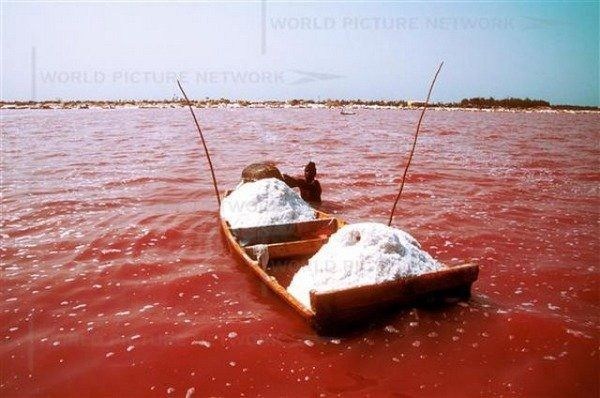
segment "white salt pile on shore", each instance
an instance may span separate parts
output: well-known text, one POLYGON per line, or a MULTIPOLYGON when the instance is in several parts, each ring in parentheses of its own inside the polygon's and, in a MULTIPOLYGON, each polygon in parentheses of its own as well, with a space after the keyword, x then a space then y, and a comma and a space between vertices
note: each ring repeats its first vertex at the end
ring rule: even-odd
POLYGON ((426 252, 421 249, 419 243, 408 233, 376 223, 358 223, 344 226, 329 238, 329 242, 320 249, 295 275, 287 290, 306 307, 310 309, 310 290, 316 290, 321 292, 374 284, 406 277, 419 275, 441 269, 443 265, 436 261, 426 252))
POLYGON ((315 210, 308 205, 298 194, 282 181, 274 178, 269 178, 240 184, 230 195, 223 199, 220 211, 221 217, 228 221, 232 228, 254 227, 312 220, 316 218, 315 210))

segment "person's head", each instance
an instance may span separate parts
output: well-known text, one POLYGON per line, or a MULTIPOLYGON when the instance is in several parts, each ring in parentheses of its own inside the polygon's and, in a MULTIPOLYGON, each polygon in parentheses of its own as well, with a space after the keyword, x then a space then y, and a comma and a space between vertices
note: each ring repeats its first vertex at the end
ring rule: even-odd
POLYGON ((316 173, 316 166, 314 162, 310 161, 305 167, 304 169, 304 173, 306 181, 310 183, 311 182, 315 179, 316 173))

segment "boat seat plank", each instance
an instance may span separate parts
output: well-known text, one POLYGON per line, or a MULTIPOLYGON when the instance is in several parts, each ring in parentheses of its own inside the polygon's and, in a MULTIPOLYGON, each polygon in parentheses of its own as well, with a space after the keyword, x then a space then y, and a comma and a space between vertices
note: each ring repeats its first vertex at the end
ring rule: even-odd
MULTIPOLYGON (((295 257, 315 254, 328 240, 328 236, 325 237, 282 243, 269 244, 265 245, 268 250, 269 260, 290 258, 295 257)), ((244 248, 251 257, 254 255, 256 246, 248 246, 244 248)))
POLYGON ((239 228, 231 228, 231 232, 237 240, 241 246, 250 246, 258 244, 270 244, 304 240, 317 238, 320 236, 328 236, 337 230, 338 222, 332 218, 319 218, 319 219, 296 223, 292 223, 257 227, 239 228))

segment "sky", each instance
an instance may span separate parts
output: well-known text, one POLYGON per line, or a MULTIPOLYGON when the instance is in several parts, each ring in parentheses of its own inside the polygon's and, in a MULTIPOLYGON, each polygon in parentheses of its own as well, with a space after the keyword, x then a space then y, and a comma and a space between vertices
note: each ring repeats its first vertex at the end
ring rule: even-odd
POLYGON ((506 1, 288 2, 259 1, 253 2, 151 2, 129 1, 27 2, 1 0, 1 96, 3 100, 170 99, 179 95, 174 79, 180 77, 190 97, 259 100, 311 99, 422 100, 438 64, 445 61, 431 101, 457 101, 466 97, 525 97, 549 100, 552 104, 599 105, 599 1, 546 1, 528 2, 506 1))

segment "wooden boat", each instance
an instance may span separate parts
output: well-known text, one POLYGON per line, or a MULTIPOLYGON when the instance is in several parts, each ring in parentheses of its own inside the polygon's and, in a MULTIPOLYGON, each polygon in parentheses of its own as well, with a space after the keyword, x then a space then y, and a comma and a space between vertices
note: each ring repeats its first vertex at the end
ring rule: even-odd
POLYGON ((328 241, 329 237, 347 223, 326 213, 316 211, 317 218, 311 221, 263 227, 233 229, 224 219, 220 219, 221 229, 232 252, 238 262, 252 271, 276 294, 286 302, 300 315, 319 331, 325 332, 339 330, 347 326, 359 323, 381 312, 397 306, 450 296, 465 298, 469 297, 472 283, 477 279, 479 268, 474 264, 466 264, 446 267, 440 271, 379 284, 332 291, 310 293, 311 308, 307 308, 286 291, 287 287, 296 271, 302 266, 328 241))

